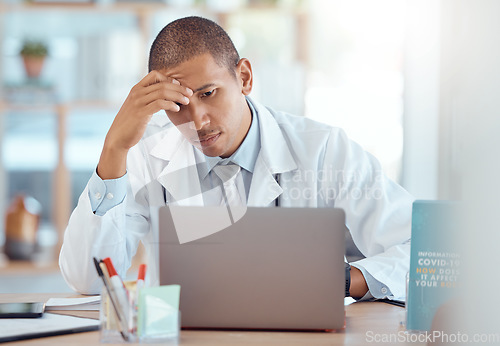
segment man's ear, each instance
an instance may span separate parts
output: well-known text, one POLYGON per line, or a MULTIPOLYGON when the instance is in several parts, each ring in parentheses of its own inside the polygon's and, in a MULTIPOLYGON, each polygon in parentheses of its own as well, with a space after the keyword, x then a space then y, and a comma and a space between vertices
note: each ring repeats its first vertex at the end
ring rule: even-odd
POLYGON ((253 74, 251 64, 249 60, 245 58, 241 58, 236 67, 236 76, 239 83, 241 83, 242 90, 242 94, 246 96, 250 94, 252 90, 253 84, 253 74))

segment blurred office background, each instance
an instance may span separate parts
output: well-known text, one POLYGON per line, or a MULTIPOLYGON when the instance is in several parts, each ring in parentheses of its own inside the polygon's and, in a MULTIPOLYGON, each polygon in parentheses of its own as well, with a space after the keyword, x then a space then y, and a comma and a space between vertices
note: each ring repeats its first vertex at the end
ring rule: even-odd
MULTIPOLYGON (((485 71, 499 71, 492 59, 487 60, 473 87, 463 73, 471 66, 481 65, 482 57, 486 47, 497 47, 499 2, 495 0, 155 0, 148 1, 118 0, 32 0, 3 0, 0 6, 0 247, 5 241, 4 222, 5 212, 19 193, 33 197, 41 203, 41 224, 37 234, 39 249, 57 249, 61 242, 65 224, 98 160, 105 134, 128 92, 147 72, 147 58, 150 44, 161 28, 174 19, 189 15, 200 15, 216 20, 228 31, 241 55, 252 60, 255 76, 255 87, 252 97, 274 108, 344 128, 349 136, 378 158, 387 174, 420 199, 459 199, 472 190, 475 182, 465 180, 464 168, 469 168, 461 154, 467 144, 482 139, 481 129, 490 129, 498 123, 475 124, 478 130, 469 134, 475 101, 469 89, 499 90, 497 76, 485 71), (20 53, 26 40, 40 41, 49 49, 39 78, 28 78, 20 53), (464 113, 463 103, 470 105, 468 113, 464 113), (479 37, 484 46, 475 46, 479 37)), ((27 279, 15 276, 19 264, 5 261, 0 263, 0 292, 10 291, 9 282, 29 290, 27 279)), ((62 282, 56 268, 57 251, 49 251, 48 257, 35 257, 34 266, 43 266, 49 293, 52 289, 51 282, 62 282)), ((499 108, 488 98, 480 114, 488 114, 499 108)), ((495 58, 500 54, 492 48, 495 58)))

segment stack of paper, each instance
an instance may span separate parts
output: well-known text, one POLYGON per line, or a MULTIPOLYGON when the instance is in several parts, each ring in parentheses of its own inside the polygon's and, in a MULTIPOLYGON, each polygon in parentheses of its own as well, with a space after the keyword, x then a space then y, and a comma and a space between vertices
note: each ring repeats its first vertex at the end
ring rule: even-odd
POLYGON ((81 318, 47 313, 40 318, 32 318, 0 319, 0 342, 14 341, 19 340, 73 333, 97 330, 100 324, 100 320, 81 318))
POLYGON ((100 296, 90 296, 92 297, 76 298, 52 298, 47 301, 45 311, 70 310, 99 310, 100 304, 100 296))

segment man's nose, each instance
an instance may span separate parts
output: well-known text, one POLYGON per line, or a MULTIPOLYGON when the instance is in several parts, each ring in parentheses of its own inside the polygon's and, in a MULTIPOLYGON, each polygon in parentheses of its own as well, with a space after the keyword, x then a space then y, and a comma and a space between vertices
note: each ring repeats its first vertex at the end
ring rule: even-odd
POLYGON ((189 105, 190 119, 193 123, 196 131, 197 131, 201 130, 204 126, 211 122, 210 121, 206 108, 201 104, 191 103, 189 105))

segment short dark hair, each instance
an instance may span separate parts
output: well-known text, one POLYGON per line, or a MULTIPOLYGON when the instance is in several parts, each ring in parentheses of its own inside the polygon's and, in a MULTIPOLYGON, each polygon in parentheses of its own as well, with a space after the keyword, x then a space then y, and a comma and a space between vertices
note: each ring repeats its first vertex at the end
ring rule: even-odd
POLYGON ((240 59, 239 55, 233 43, 227 33, 217 23, 205 18, 193 16, 175 20, 164 27, 157 36, 152 45, 150 50, 149 61, 149 71, 165 69, 175 66, 202 54, 210 53, 218 65, 222 67, 226 67, 234 74, 237 65, 240 59))

